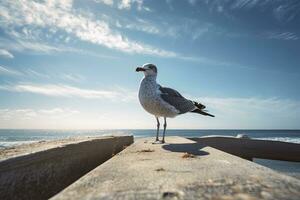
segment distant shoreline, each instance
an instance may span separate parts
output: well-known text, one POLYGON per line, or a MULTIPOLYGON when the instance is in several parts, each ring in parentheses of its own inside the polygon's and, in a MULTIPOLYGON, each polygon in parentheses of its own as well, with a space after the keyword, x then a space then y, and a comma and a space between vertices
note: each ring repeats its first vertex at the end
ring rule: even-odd
MULTIPOLYGON (((61 139, 72 137, 91 136, 105 136, 114 135, 118 136, 125 135, 134 135, 135 138, 151 137, 154 136, 156 130, 152 129, 128 129, 106 130, 64 130, 42 129, 0 129, 0 149, 7 147, 15 146, 26 143, 31 143, 37 141, 45 141, 61 139)), ((166 136, 198 137, 212 135, 235 136, 239 134, 246 134, 251 138, 271 140, 298 143, 300 143, 300 130, 233 130, 229 129, 225 130, 201 129, 171 129, 167 131, 166 136)))

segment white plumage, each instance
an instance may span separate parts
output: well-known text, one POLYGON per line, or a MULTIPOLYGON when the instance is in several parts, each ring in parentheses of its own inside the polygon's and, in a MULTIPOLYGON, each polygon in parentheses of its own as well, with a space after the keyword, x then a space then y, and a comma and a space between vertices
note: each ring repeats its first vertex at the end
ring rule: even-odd
POLYGON ((156 81, 157 73, 157 69, 155 65, 151 64, 144 64, 143 67, 139 67, 135 70, 138 72, 143 71, 145 76, 142 80, 140 84, 139 93, 139 100, 143 108, 148 112, 156 117, 157 123, 157 127, 156 142, 159 142, 158 136, 159 134, 159 128, 160 126, 159 117, 164 117, 164 127, 162 143, 165 142, 164 138, 167 124, 165 119, 168 117, 174 117, 180 114, 183 114, 188 112, 192 112, 213 117, 214 116, 204 111, 205 106, 199 103, 189 100, 185 98, 177 91, 173 89, 160 86, 156 81))
POLYGON ((150 76, 145 76, 141 82, 139 90, 139 100, 143 108, 148 112, 152 114, 157 117, 173 117, 177 116, 180 112, 173 106, 164 101, 161 97, 161 93, 163 93, 159 90, 160 86, 156 83, 156 77, 150 76))

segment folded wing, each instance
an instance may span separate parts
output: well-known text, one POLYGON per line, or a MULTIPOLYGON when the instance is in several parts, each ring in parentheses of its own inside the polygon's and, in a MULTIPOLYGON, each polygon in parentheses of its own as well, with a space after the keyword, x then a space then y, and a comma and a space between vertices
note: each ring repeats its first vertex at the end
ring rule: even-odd
POLYGON ((165 87, 159 86, 159 89, 161 93, 160 95, 163 100, 169 104, 175 107, 179 112, 179 114, 181 114, 192 111, 196 109, 196 107, 194 104, 194 102, 185 98, 177 91, 173 89, 165 87))

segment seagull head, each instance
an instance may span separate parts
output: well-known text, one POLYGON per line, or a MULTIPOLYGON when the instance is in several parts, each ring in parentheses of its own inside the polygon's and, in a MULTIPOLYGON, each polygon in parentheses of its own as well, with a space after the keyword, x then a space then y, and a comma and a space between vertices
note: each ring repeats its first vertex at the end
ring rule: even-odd
POLYGON ((156 76, 157 74, 157 67, 153 64, 147 63, 145 64, 141 67, 137 67, 136 70, 136 72, 144 72, 144 75, 147 76, 156 76))

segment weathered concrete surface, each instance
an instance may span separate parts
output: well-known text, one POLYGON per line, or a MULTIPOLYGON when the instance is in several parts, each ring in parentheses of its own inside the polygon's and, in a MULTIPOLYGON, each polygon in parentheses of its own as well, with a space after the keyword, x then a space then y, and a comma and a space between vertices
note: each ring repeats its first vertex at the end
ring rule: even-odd
POLYGON ((68 139, 57 142, 53 141, 27 145, 22 145, 18 151, 18 147, 2 150, 0 155, 0 186, 1 190, 0 195, 0 199, 47 199, 63 189, 72 183, 86 173, 107 160, 133 142, 133 136, 123 136, 121 137, 99 137, 80 139, 68 139))
POLYGON ((213 147, 222 151, 250 160, 254 158, 270 159, 277 160, 291 161, 300 162, 300 144, 284 142, 276 141, 263 140, 251 139, 247 139, 224 136, 206 136, 208 137, 192 138, 191 139, 201 144, 213 147))
POLYGON ((300 181, 289 176, 283 175, 264 167, 251 162, 215 149, 211 147, 205 147, 191 140, 179 137, 167 137, 168 144, 152 144, 153 138, 141 139, 102 165, 96 168, 61 192, 52 198, 56 200, 63 199, 290 199, 299 199, 300 195, 300 181))
POLYGON ((16 157, 30 154, 54 148, 65 145, 74 144, 90 140, 100 138, 98 137, 84 137, 78 136, 80 137, 73 137, 55 140, 50 140, 46 141, 44 140, 36 142, 24 144, 19 145, 5 148, 4 149, 0 149, 0 161, 10 158, 9 159, 16 157))

